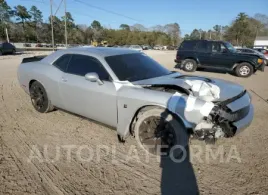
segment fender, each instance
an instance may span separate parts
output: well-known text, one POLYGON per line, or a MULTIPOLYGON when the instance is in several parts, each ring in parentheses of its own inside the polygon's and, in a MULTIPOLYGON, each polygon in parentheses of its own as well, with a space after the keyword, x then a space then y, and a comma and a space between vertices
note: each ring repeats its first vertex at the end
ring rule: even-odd
POLYGON ((123 86, 117 91, 118 95, 117 103, 118 111, 117 134, 124 140, 129 136, 130 130, 130 126, 134 118, 140 109, 147 106, 158 106, 168 110, 175 115, 179 117, 187 129, 193 129, 204 117, 208 115, 214 106, 214 104, 210 102, 205 101, 191 95, 190 96, 178 93, 172 94, 167 92, 157 91, 152 90, 143 88, 139 86, 123 86))
POLYGON ((241 60, 237 62, 232 66, 232 70, 236 68, 239 64, 245 62, 250 64, 250 66, 251 64, 253 68, 256 69, 256 63, 254 61, 248 60, 242 60, 241 62, 241 60))

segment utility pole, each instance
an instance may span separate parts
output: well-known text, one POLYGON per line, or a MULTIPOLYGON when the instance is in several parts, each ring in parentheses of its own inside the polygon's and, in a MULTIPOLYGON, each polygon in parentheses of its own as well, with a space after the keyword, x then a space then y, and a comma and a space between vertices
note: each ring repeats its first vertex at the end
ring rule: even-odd
POLYGON ((211 29, 210 31, 210 41, 211 39, 211 29))
POLYGON ((51 21, 51 30, 52 42, 52 46, 54 52, 54 36, 53 21, 53 17, 52 2, 54 0, 50 0, 50 5, 51 15, 51 19, 50 17, 51 21))
POLYGON ((8 44, 10 41, 9 40, 8 29, 6 28, 5 27, 6 37, 8 44))
POLYGON ((68 43, 68 39, 67 28, 67 20, 66 7, 66 0, 64 0, 65 14, 65 47, 67 48, 68 43))
POLYGON ((220 40, 222 40, 222 26, 220 26, 220 40))
POLYGON ((202 38, 202 30, 199 30, 200 37, 200 41, 202 38))

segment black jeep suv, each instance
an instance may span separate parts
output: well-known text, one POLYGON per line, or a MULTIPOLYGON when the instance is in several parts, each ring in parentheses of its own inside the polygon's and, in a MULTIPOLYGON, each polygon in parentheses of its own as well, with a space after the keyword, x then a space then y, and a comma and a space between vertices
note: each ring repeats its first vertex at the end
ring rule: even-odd
POLYGON ((261 59, 258 55, 241 53, 242 52, 236 52, 236 50, 229 42, 221 41, 199 40, 184 40, 178 49, 175 61, 178 64, 175 66, 181 68, 185 71, 191 72, 195 71, 198 67, 211 68, 215 68, 224 70, 229 71, 234 71, 237 76, 242 77, 248 77, 258 70, 264 71, 265 64, 263 59, 261 59))

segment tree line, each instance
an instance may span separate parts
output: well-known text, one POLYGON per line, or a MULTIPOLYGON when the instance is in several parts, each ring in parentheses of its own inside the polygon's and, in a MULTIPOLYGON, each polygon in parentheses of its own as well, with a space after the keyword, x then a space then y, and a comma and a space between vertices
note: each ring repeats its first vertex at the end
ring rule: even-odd
MULTIPOLYGON (((176 46, 184 39, 201 39, 224 40, 229 41, 235 45, 241 45, 252 46, 256 36, 264 35, 268 36, 268 16, 261 14, 257 14, 253 17, 249 17, 244 13, 240 13, 234 21, 228 26, 215 25, 212 30, 207 31, 200 29, 194 29, 190 34, 186 34, 182 39, 180 27, 178 23, 172 23, 164 25, 159 25, 149 28, 147 28, 140 24, 136 24, 132 26, 125 24, 121 24, 118 29, 105 28, 99 21, 94 20, 89 26, 84 24, 76 24, 70 12, 66 12, 66 17, 67 23, 66 27, 68 32, 68 44, 90 44, 94 41, 99 43, 106 40, 111 45, 118 45, 133 44, 148 45, 152 46, 157 45, 171 45, 176 46)), ((5 30, 7 28, 11 42, 24 42, 47 43, 51 43, 51 16, 45 21, 42 13, 36 6, 32 6, 29 10, 25 7, 21 5, 18 5, 13 8, 10 7, 5 0, 0 0, 0 39, 4 40, 6 39, 5 30)), ((61 44, 65 43, 64 31, 65 25, 65 16, 61 17, 53 16, 54 39, 56 44, 61 44)))
POLYGON ((245 46, 252 47, 254 43, 255 38, 258 36, 268 36, 268 16, 263 14, 255 14, 255 16, 254 17, 250 17, 244 13, 239 13, 237 17, 233 20, 229 26, 227 26, 215 25, 212 30, 205 31, 201 29, 194 29, 190 34, 186 34, 184 38, 185 39, 193 40, 196 39, 201 39, 222 40, 228 41, 230 42, 234 45, 241 46, 245 46))

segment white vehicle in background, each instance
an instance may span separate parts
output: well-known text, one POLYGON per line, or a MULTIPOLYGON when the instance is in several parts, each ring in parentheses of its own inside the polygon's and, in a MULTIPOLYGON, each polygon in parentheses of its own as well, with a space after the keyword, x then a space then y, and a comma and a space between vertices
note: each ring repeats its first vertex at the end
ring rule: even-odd
POLYGON ((163 46, 157 45, 155 47, 154 45, 154 50, 163 50, 163 46))
POLYGON ((142 52, 143 50, 143 48, 139 45, 130 45, 129 48, 130 49, 142 52))

